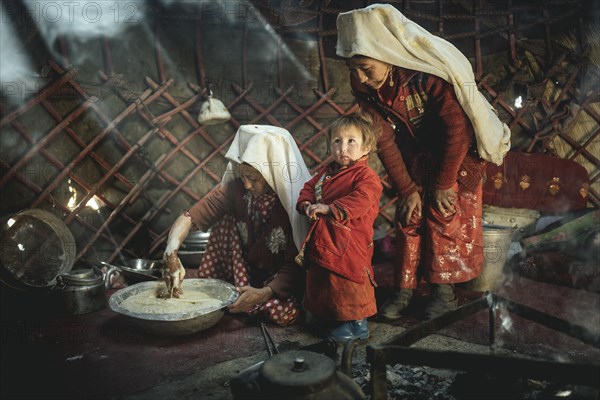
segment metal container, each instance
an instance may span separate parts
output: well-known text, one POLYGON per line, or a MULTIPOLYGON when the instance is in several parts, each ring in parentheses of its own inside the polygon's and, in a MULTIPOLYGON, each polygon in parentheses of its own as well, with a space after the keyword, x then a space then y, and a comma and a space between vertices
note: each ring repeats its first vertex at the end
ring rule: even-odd
POLYGON ((195 288, 201 290, 213 298, 221 300, 220 304, 210 308, 201 308, 195 312, 173 313, 167 314, 133 313, 122 307, 121 303, 127 298, 147 289, 154 288, 159 284, 165 284, 154 282, 141 282, 115 292, 109 299, 109 305, 112 310, 129 318, 145 332, 150 334, 157 335, 175 336, 192 334, 209 328, 216 324, 225 314, 225 308, 236 300, 240 296, 234 286, 224 281, 216 279, 185 279, 183 283, 184 297, 186 289, 195 288))
POLYGON ((136 283, 148 281, 157 281, 162 276, 161 269, 163 264, 163 260, 135 259, 126 260, 126 266, 120 266, 119 268, 125 277, 126 282, 131 285, 136 283))
POLYGON ((186 268, 198 268, 203 258, 210 235, 210 230, 206 232, 200 231, 190 231, 178 252, 178 256, 182 264, 186 268))
POLYGON ((106 307, 105 286, 105 281, 103 277, 95 274, 94 270, 90 269, 77 269, 61 275, 57 277, 57 284, 53 289, 58 297, 61 309, 68 314, 77 315, 84 314, 100 310, 106 307))
POLYGON ((516 228, 491 225, 483 225, 484 252, 484 261, 482 273, 476 278, 469 282, 467 286, 470 290, 479 291, 493 291, 501 285, 504 275, 504 266, 507 260, 507 256, 511 241, 516 229, 516 228))
POLYGON ((534 233, 535 231, 536 223, 540 217, 539 211, 530 209, 514 208, 505 208, 488 205, 483 205, 483 213, 482 218, 484 224, 498 226, 511 227, 515 228, 514 234, 512 240, 517 241, 534 233))
POLYGON ((127 267, 144 272, 151 272, 155 270, 160 270, 163 264, 163 260, 152 260, 146 259, 139 258, 135 259, 130 259, 126 260, 127 267))
MULTIPOLYGON (((132 268, 124 266, 118 266, 102 261, 98 263, 110 271, 116 271, 123 275, 124 275, 126 283, 130 285, 146 281, 156 281, 160 279, 161 275, 161 270, 157 263, 153 261, 149 265, 148 260, 138 259, 127 261, 128 266, 130 261, 135 265, 137 264, 138 267, 143 266, 156 265, 157 267, 152 269, 146 268, 132 268), (137 260, 147 261, 145 262, 138 262, 137 260)), ((110 281, 106 284, 110 287, 110 281)), ((159 265, 163 265, 161 261, 159 265)))
POLYGON ((296 350, 277 354, 262 363, 258 364, 251 369, 242 371, 231 380, 232 393, 235 399, 253 399, 257 398, 272 399, 364 399, 365 395, 358 384, 338 369, 332 359, 322 354, 304 350, 296 350))
POLYGON ((207 244, 210 236, 210 230, 206 232, 200 231, 190 231, 185 239, 182 244, 183 249, 187 251, 196 251, 205 250, 207 244))

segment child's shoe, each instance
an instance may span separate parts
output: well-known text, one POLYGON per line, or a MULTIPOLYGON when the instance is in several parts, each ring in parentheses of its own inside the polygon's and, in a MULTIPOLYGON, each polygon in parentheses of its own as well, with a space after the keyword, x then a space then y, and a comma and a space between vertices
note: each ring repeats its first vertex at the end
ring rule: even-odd
POLYGON ((359 320, 342 322, 341 324, 334 328, 330 331, 329 338, 341 344, 348 342, 350 340, 367 339, 369 335, 368 328, 368 322, 366 318, 365 319, 359 320))

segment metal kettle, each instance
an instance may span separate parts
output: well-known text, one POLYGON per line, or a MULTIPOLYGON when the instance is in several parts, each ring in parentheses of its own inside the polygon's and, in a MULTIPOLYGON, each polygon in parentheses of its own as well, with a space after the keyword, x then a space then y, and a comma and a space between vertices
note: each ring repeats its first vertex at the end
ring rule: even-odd
POLYGON ((58 296, 60 307, 65 313, 75 315, 84 314, 100 310, 106 307, 107 303, 105 292, 105 280, 103 276, 96 274, 94 270, 90 269, 76 269, 60 275, 57 278, 57 284, 53 289, 58 296))
POLYGON ((358 384, 347 375, 337 368, 333 359, 322 354, 305 350, 296 350, 277 354, 263 362, 255 365, 239 373, 231 379, 231 390, 235 399, 263 398, 268 399, 320 399, 324 398, 345 399, 364 399, 365 395, 358 384))

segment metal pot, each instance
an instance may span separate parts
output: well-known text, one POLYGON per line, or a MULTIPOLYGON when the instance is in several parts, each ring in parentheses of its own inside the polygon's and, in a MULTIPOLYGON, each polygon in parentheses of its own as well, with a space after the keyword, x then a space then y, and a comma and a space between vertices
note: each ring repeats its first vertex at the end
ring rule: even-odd
POLYGON ((200 231, 190 231, 185 239, 182 244, 182 248, 187 251, 201 251, 205 250, 207 244, 210 236, 210 229, 206 232, 200 231))
POLYGON ((77 315, 84 314, 100 310, 106 307, 107 303, 105 293, 105 282, 104 277, 96 274, 94 270, 90 269, 77 269, 61 275, 57 277, 57 284, 53 289, 57 295, 62 310, 68 314, 77 315))
POLYGON ((209 228, 208 232, 198 231, 190 231, 187 236, 178 252, 178 256, 182 264, 186 268, 198 268, 201 262, 205 252, 209 239, 211 233, 209 228))

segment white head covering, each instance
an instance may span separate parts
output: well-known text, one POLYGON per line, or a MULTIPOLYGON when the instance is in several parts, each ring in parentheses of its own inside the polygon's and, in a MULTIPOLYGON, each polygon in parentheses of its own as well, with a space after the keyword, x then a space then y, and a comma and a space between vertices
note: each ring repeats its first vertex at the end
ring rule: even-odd
POLYGON ((356 55, 361 55, 401 67, 424 72, 437 76, 452 84, 459 102, 473 124, 477 140, 478 152, 482 158, 499 165, 510 148, 510 131, 507 125, 500 121, 493 108, 477 88, 471 65, 466 57, 453 45, 447 41, 430 33, 419 25, 410 20, 390 4, 374 4, 365 8, 339 14, 337 20, 338 39, 336 53, 341 57, 350 58, 356 55))
POLYGON ((290 221, 296 246, 299 250, 308 231, 308 220, 297 212, 295 207, 300 191, 311 176, 305 164, 300 151, 290 133, 283 128, 266 125, 243 125, 239 128, 225 157, 230 161, 222 178, 223 183, 233 180, 238 176, 233 164, 247 163, 259 171, 268 184, 275 192, 288 214, 290 221))

